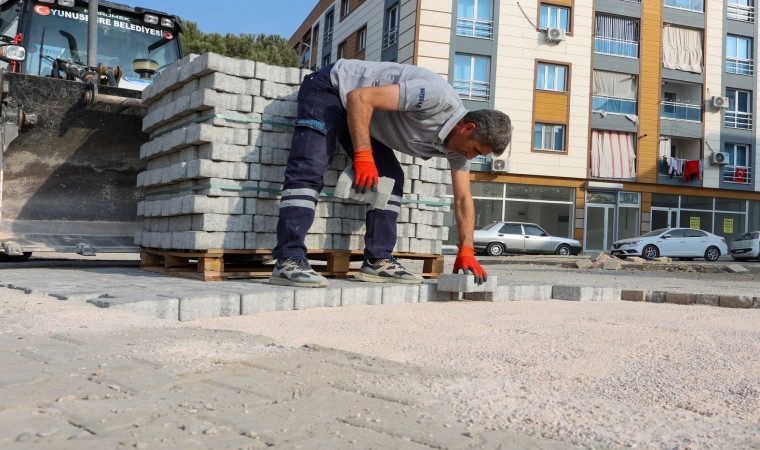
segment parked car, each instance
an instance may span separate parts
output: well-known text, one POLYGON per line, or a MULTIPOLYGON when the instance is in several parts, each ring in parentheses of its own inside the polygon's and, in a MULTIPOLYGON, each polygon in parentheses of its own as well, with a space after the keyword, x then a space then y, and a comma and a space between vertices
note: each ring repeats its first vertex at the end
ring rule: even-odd
POLYGON ((691 260, 695 258, 703 258, 708 261, 716 261, 722 255, 728 255, 728 248, 725 238, 716 235, 702 230, 687 228, 664 228, 651 231, 638 237, 619 240, 613 243, 612 255, 624 258, 628 256, 639 256, 649 260, 662 256, 672 257, 683 260, 691 260))
POLYGON ((536 223, 512 222, 502 222, 493 223, 474 232, 474 246, 476 251, 493 256, 497 256, 506 253, 524 253, 570 255, 578 255, 581 250, 581 245, 578 240, 552 236, 536 223))
POLYGON ((730 251, 731 257, 735 260, 739 260, 760 259, 760 231, 751 231, 740 236, 731 243, 730 251))

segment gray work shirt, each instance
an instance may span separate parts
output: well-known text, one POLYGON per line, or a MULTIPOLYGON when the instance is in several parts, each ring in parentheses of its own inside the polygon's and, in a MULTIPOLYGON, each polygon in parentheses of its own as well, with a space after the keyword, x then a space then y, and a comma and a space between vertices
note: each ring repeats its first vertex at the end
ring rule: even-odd
POLYGON ((374 62, 340 59, 334 65, 331 71, 331 82, 338 90, 342 104, 346 108, 348 92, 356 88, 397 84, 400 88, 398 111, 374 111, 370 125, 370 135, 389 147, 404 153, 426 159, 433 157, 443 157, 448 159, 452 169, 469 170, 469 161, 465 155, 449 151, 443 142, 454 127, 467 113, 457 93, 441 76, 429 70, 415 66, 386 62, 374 62))

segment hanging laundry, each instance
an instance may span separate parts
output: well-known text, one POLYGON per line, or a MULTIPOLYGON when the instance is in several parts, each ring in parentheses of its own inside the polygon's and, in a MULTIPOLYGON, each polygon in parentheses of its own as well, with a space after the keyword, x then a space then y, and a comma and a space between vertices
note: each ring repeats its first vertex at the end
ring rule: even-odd
POLYGON ((682 161, 674 157, 670 157, 669 162, 669 168, 668 173, 672 179, 673 176, 681 176, 683 172, 682 167, 682 161))
POLYGON ((693 179, 699 180, 701 179, 700 166, 700 160, 687 160, 684 162, 683 181, 685 182, 689 182, 693 179))

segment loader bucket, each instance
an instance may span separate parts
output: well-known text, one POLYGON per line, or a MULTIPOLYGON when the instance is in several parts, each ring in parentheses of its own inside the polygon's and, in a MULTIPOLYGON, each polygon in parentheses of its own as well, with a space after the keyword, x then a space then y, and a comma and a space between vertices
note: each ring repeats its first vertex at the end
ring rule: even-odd
MULTIPOLYGON (((3 75, 9 88, 5 103, 12 107, 21 106, 26 114, 36 115, 36 125, 21 130, 2 155, 2 188, 0 202, 0 243, 11 241, 18 243, 23 252, 53 251, 74 252, 135 252, 134 233, 138 228, 136 211, 142 192, 136 186, 136 175, 144 168, 139 156, 140 145, 148 138, 141 130, 144 113, 141 108, 105 105, 90 106, 83 100, 87 86, 80 82, 10 73, 3 75)), ((100 86, 99 90, 102 94, 140 99, 140 92, 100 86)))

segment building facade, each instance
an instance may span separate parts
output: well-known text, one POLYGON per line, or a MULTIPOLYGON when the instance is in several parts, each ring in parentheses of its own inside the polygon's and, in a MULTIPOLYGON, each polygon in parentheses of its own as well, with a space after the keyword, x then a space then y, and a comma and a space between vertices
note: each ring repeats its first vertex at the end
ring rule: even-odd
MULTIPOLYGON (((760 193, 758 149, 760 135, 754 124, 760 90, 755 59, 758 30, 753 0, 527 0, 518 2, 491 0, 321 0, 289 41, 301 56, 303 66, 315 69, 343 58, 401 62, 426 67, 440 74, 454 86, 469 109, 496 108, 511 115, 514 140, 502 157, 477 160, 471 173, 479 227, 500 219, 540 223, 552 234, 580 239, 585 251, 609 251, 613 241, 667 226, 696 227, 725 237, 728 242, 747 231, 760 229, 760 193)), ((456 230, 452 229, 449 243, 457 243, 456 230)))

